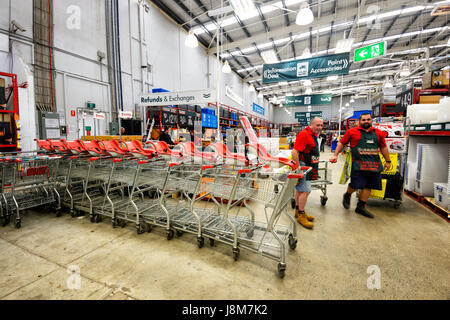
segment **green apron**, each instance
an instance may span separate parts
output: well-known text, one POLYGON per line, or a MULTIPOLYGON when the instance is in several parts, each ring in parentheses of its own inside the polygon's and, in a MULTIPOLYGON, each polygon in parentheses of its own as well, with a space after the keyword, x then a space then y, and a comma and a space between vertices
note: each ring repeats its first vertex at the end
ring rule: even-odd
POLYGON ((315 143, 315 148, 309 153, 302 153, 305 165, 305 166, 309 166, 313 168, 312 169, 306 176, 306 180, 317 180, 318 178, 318 171, 320 152, 319 146, 318 142, 317 137, 312 135, 312 137, 315 143))
POLYGON ((379 156, 379 148, 377 135, 375 131, 368 131, 370 132, 361 131, 361 138, 357 145, 351 150, 352 154, 352 170, 371 172, 376 172, 378 173, 383 171, 383 168, 381 160, 379 156))

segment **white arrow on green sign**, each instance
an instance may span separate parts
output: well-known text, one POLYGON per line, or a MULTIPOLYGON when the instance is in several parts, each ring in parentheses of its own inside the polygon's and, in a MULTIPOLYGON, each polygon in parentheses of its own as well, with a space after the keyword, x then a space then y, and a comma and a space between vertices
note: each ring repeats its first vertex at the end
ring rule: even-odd
POLYGON ((368 46, 356 49, 355 48, 354 55, 354 61, 356 62, 370 59, 383 56, 386 54, 386 42, 379 42, 381 43, 376 43, 368 46))

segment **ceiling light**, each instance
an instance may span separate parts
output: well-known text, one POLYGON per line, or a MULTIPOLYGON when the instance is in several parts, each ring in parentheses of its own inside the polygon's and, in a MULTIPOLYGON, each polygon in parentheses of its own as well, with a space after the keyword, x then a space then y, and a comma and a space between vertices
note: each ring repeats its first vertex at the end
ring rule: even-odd
POLYGON ((198 42, 197 38, 192 30, 190 30, 185 40, 185 46, 190 48, 194 48, 198 46, 198 42))
POLYGON ((309 80, 305 80, 304 79, 303 84, 305 87, 310 87, 312 85, 312 81, 308 79, 309 80))
POLYGON ((305 48, 303 51, 302 55, 299 57, 304 58, 308 58, 312 57, 312 55, 309 48, 305 48))
POLYGON ((276 55, 274 50, 269 50, 261 52, 261 55, 263 59, 266 64, 270 64, 279 62, 279 61, 276 55))
POLYGON ((410 70, 410 66, 406 63, 404 63, 401 68, 400 75, 402 77, 406 77, 410 75, 411 74, 410 70))
POLYGON ((228 61, 225 61, 225 62, 222 68, 222 72, 225 73, 231 73, 231 68, 228 61))
POLYGON ((349 107, 349 103, 347 103, 346 102, 345 107, 349 107))
POLYGON ((351 103, 354 103, 355 101, 353 97, 352 96, 349 102, 351 103))
POLYGON ((342 39, 337 42, 335 52, 336 54, 341 53, 350 52, 352 48, 354 41, 353 37, 348 39, 342 39))
POLYGON ((447 43, 447 46, 450 46, 450 36, 447 43))
POLYGON ((230 0, 230 3, 234 10, 236 14, 241 20, 246 19, 252 16, 256 13, 257 15, 257 11, 254 3, 253 0, 230 0))
POLYGON ((310 87, 306 88, 305 93, 306 94, 308 95, 312 93, 312 89, 313 88, 310 87))
POLYGON ((329 76, 327 77, 327 81, 334 81, 338 80, 338 76, 336 75, 332 75, 334 76, 329 76))
POLYGON ((259 98, 263 98, 262 90, 261 92, 260 90, 257 97, 259 98))
POLYGON ((299 25, 307 25, 311 24, 314 20, 314 16, 312 11, 309 7, 305 0, 300 6, 300 9, 297 15, 296 20, 296 24, 299 25))
POLYGON ((251 84, 248 89, 249 92, 255 92, 255 87, 251 84))
POLYGON ((392 88, 393 86, 393 85, 390 80, 389 77, 386 77, 385 83, 384 84, 384 88, 392 88))

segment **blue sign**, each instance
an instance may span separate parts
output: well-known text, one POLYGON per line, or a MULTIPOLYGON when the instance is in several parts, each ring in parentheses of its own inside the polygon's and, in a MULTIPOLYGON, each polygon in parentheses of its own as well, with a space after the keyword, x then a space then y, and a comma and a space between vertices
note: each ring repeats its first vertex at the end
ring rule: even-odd
POLYGON ((255 103, 253 103, 253 111, 262 115, 264 115, 265 109, 262 107, 255 103))

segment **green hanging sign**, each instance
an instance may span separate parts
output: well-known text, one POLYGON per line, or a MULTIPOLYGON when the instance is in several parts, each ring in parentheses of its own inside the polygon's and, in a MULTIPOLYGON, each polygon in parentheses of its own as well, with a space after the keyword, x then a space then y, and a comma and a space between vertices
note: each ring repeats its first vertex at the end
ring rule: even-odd
POLYGON ((356 49, 355 48, 354 55, 354 61, 357 62, 370 59, 377 57, 384 56, 386 53, 386 42, 381 42, 379 43, 373 44, 368 46, 356 49))
POLYGON ((322 117, 322 111, 313 111, 309 112, 295 112, 295 118, 298 119, 304 118, 309 120, 315 117, 323 118, 322 117))
POLYGON ((317 94, 316 95, 312 95, 290 96, 286 96, 285 99, 285 106, 288 107, 301 106, 318 105, 322 105, 331 104, 332 100, 332 94, 317 94))
POLYGON ((291 81, 325 77, 333 75, 347 75, 349 72, 350 62, 349 57, 349 53, 343 53, 339 54, 329 55, 311 58, 271 64, 263 64, 263 84, 273 83, 285 81, 291 81))

